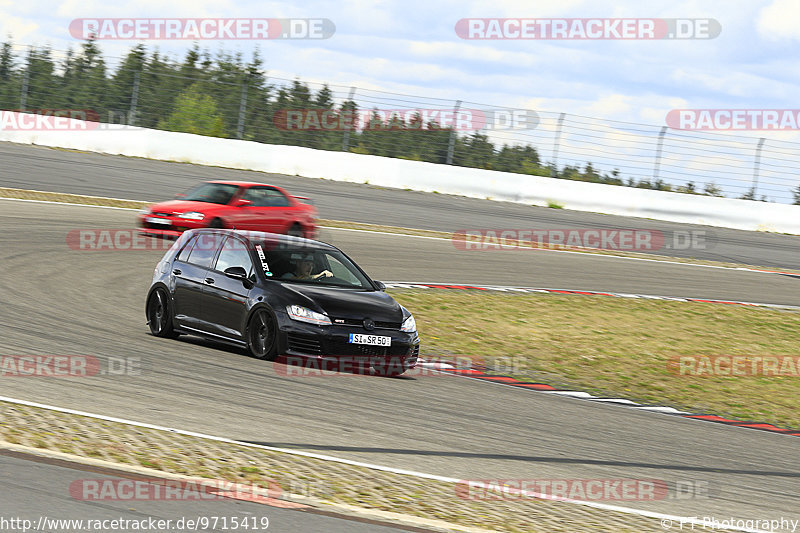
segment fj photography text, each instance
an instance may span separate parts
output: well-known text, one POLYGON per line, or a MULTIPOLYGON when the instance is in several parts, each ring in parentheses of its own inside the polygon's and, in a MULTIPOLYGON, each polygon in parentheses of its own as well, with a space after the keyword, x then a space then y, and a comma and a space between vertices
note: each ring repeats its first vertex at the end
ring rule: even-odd
POLYGON ((776 532, 795 532, 800 524, 800 519, 774 518, 739 519, 732 517, 725 517, 706 516, 702 517, 692 516, 679 519, 661 519, 661 527, 666 530, 728 531, 734 528, 741 530, 776 532))

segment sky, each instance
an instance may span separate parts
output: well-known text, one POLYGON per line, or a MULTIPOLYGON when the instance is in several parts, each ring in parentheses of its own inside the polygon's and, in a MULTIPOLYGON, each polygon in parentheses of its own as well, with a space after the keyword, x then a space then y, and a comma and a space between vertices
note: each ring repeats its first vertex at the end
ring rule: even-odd
MULTIPOLYGON (((795 109, 800 77, 796 56, 800 37, 800 3, 795 0, 651 0, 647 2, 619 0, 438 1, 345 0, 340 2, 312 0, 300 3, 245 0, 141 0, 118 4, 97 0, 0 0, 0 40, 10 35, 15 45, 48 45, 57 51, 77 46, 82 42, 69 34, 70 21, 82 18, 145 18, 212 17, 327 18, 335 24, 334 36, 323 40, 211 40, 198 43, 209 50, 241 51, 248 59, 256 46, 260 49, 268 76, 349 86, 485 104, 663 126, 670 109, 795 109), (722 30, 714 39, 604 40, 468 40, 458 36, 454 27, 460 19, 474 17, 511 18, 705 18, 717 20, 722 30)), ((148 47, 182 58, 192 41, 145 41, 148 47)), ((108 57, 122 56, 139 41, 111 40, 99 43, 108 57)), ((795 132, 737 132, 737 136, 800 141, 795 132)))

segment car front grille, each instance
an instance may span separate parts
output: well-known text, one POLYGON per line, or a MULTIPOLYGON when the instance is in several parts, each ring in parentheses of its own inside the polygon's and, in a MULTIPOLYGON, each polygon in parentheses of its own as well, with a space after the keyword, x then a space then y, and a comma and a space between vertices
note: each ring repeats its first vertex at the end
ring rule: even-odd
MULTIPOLYGON (((340 325, 358 327, 363 328, 364 319, 344 318, 333 318, 332 320, 335 325, 340 325)), ((383 329, 400 330, 402 324, 399 322, 375 321, 375 329, 383 329)))
POLYGON ((322 349, 319 340, 311 336, 294 333, 290 333, 287 335, 288 345, 288 349, 295 352, 312 355, 318 355, 322 354, 322 349))

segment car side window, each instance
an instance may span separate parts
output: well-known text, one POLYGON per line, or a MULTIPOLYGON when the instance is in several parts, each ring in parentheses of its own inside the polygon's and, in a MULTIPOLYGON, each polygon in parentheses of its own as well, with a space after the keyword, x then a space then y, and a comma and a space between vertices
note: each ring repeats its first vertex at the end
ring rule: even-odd
POLYGON ((282 193, 276 189, 270 188, 265 188, 264 191, 266 203, 263 205, 271 207, 286 207, 290 205, 288 198, 282 193))
POLYGON ((355 285, 359 285, 359 280, 352 274, 348 268, 341 264, 339 260, 331 256, 327 256, 329 268, 334 277, 355 285))
POLYGON ((222 236, 217 234, 200 234, 197 238, 194 246, 188 258, 188 262, 195 265, 206 268, 210 268, 220 246, 222 236))
POLYGON ((196 235, 189 240, 181 250, 177 256, 176 261, 186 262, 187 261, 190 253, 197 239, 196 235))
POLYGON ((250 201, 252 206, 264 206, 264 193, 263 188, 257 187, 249 187, 242 197, 242 199, 250 201))
POLYGON ((232 237, 228 237, 224 243, 217 259, 215 269, 222 272, 231 267, 242 267, 250 276, 253 266, 246 244, 237 238, 232 237))

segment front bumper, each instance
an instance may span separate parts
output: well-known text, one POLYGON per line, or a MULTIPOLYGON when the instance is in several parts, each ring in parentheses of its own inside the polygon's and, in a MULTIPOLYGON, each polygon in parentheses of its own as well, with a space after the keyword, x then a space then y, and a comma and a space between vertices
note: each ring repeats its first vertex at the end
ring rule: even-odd
POLYGON ((137 224, 141 233, 156 236, 168 236, 172 237, 179 236, 185 231, 192 229, 203 228, 207 226, 206 220, 194 220, 180 219, 176 217, 157 216, 153 214, 139 214, 137 218, 137 224), (156 220, 160 221, 158 223, 154 222, 156 220))
POLYGON ((296 321, 284 315, 279 319, 279 353, 291 356, 320 360, 346 360, 361 363, 367 362, 373 366, 384 364, 399 365, 406 369, 414 368, 418 362, 420 340, 416 332, 410 333, 392 329, 384 329, 378 328, 368 331, 362 327, 348 326, 317 326, 296 321), (391 337, 391 345, 387 347, 349 343, 349 336, 354 333, 391 337))

